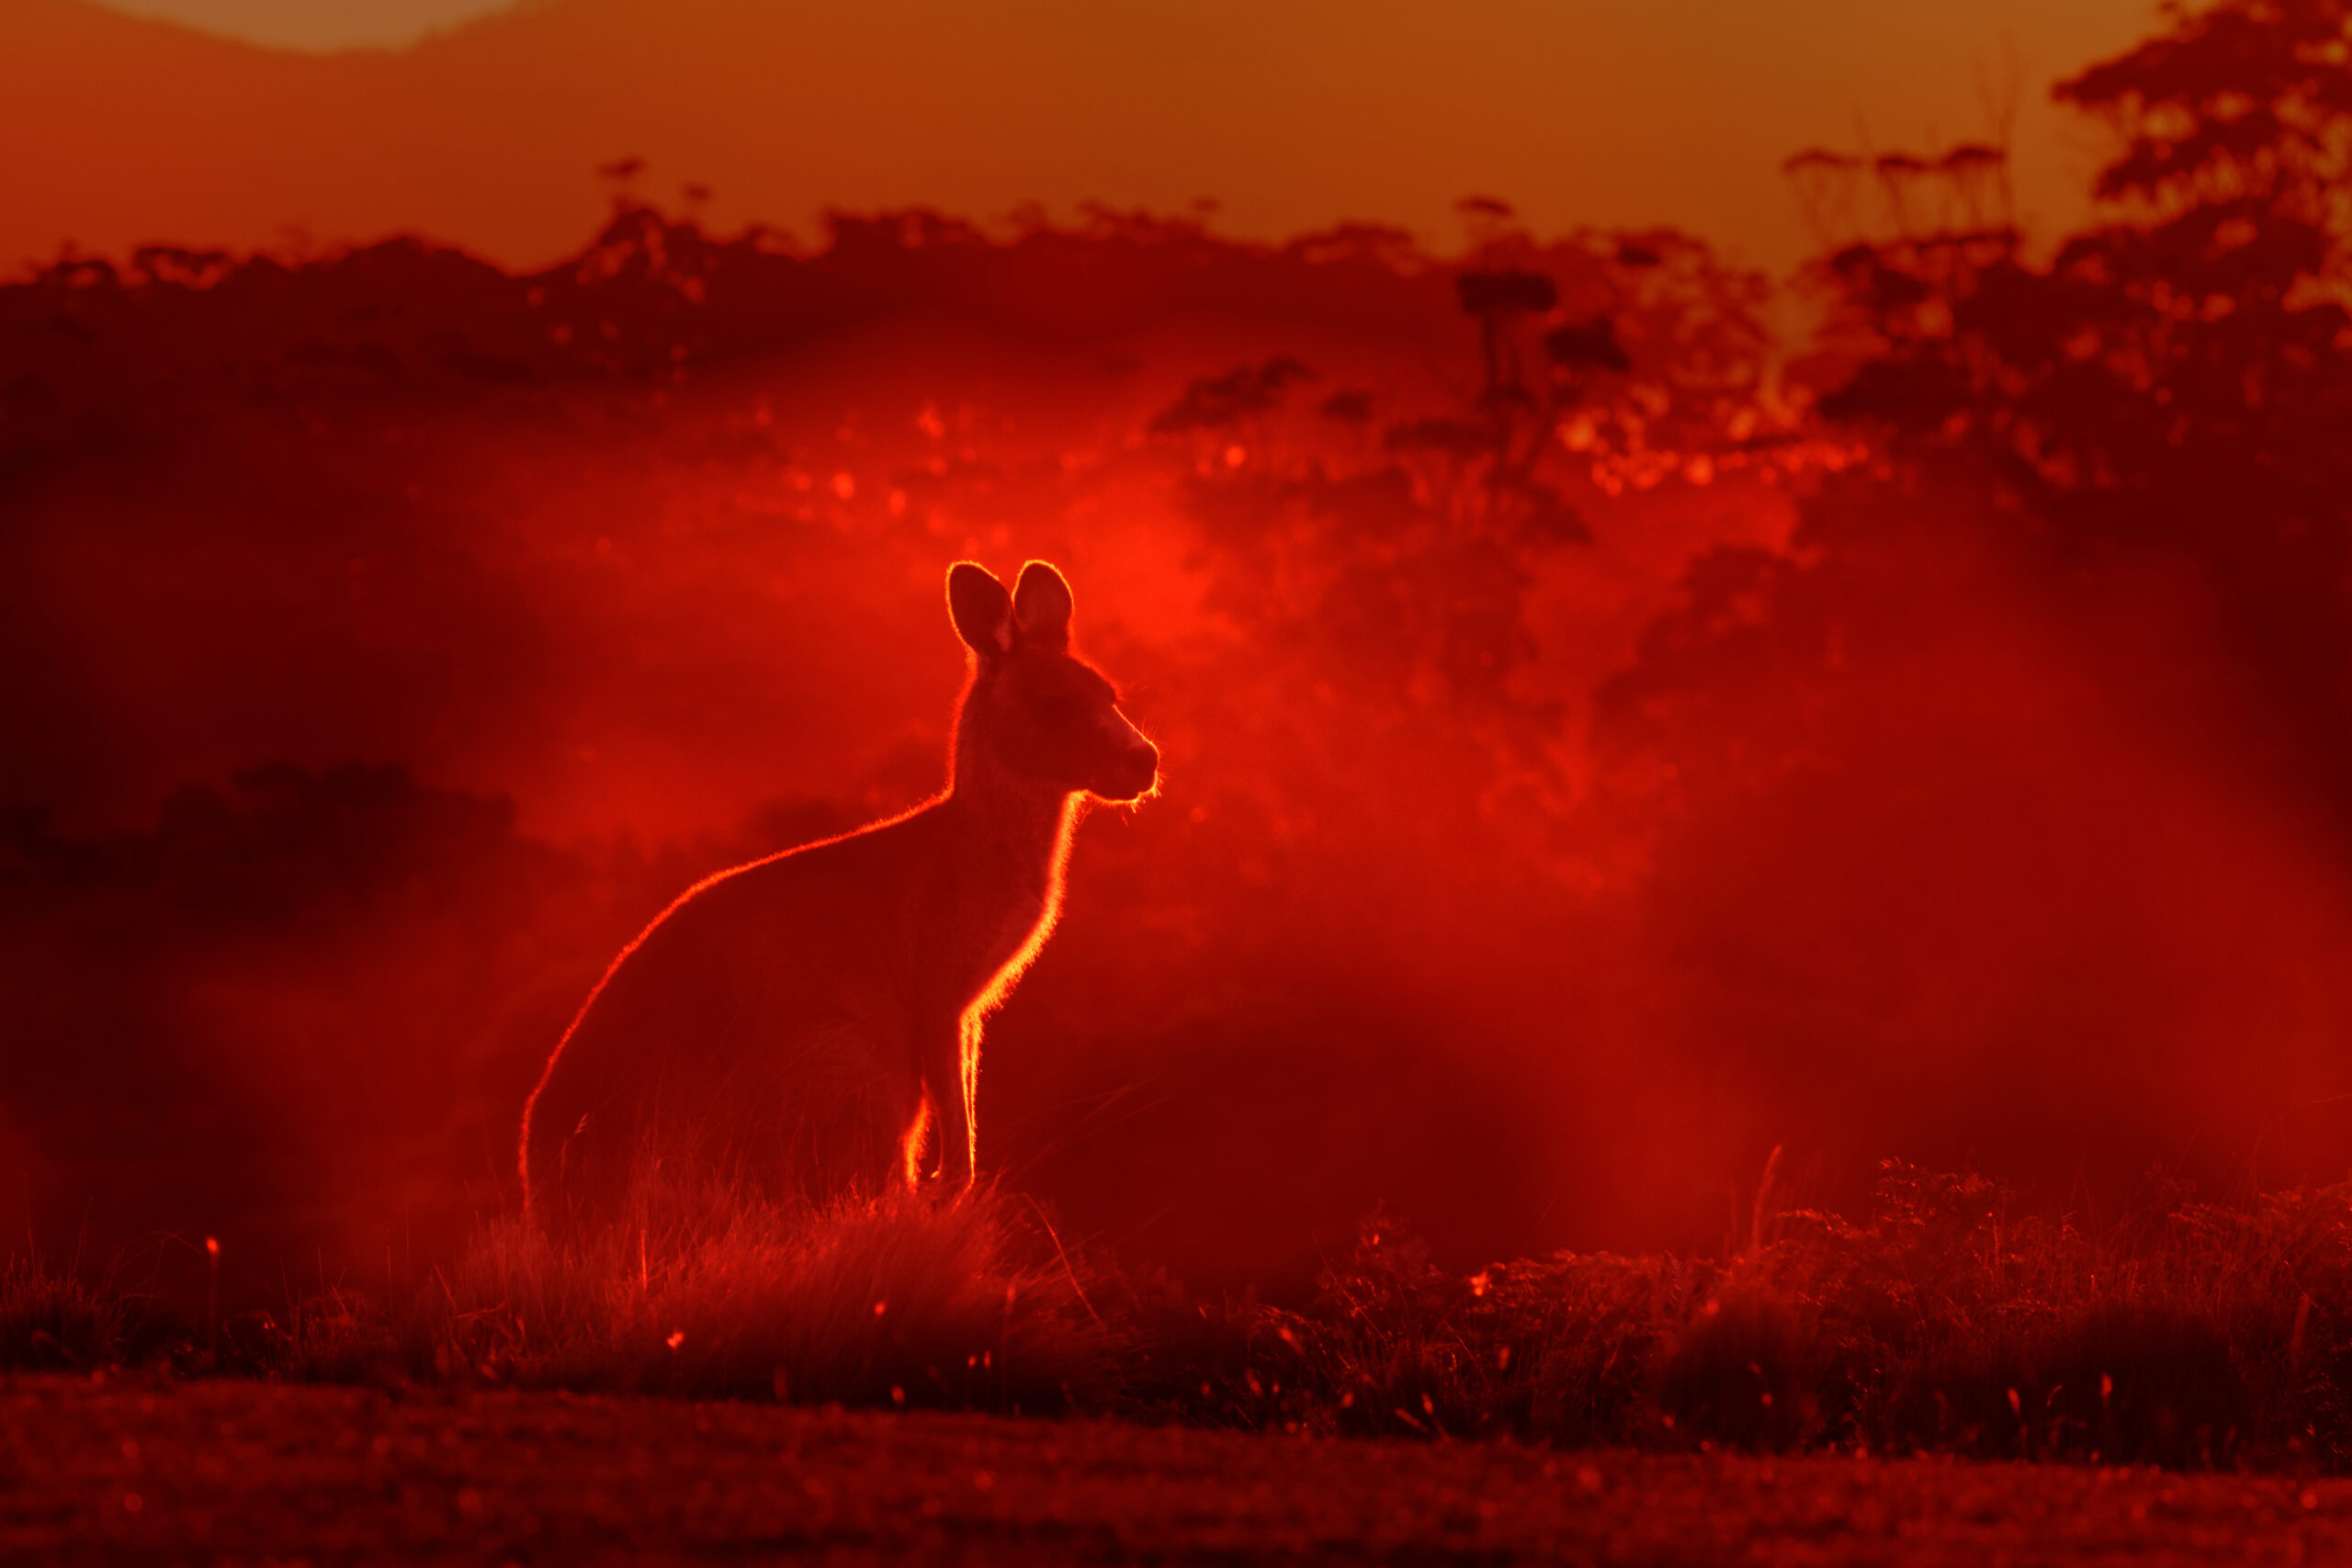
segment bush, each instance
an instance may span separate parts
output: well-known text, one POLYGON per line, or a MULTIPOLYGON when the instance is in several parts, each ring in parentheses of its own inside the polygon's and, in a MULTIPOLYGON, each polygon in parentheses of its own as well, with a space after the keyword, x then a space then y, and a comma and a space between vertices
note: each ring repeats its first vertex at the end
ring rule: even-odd
POLYGON ((1392 1216, 1374 1214, 1349 1262, 1326 1273, 1317 1298, 1299 1314, 1256 1308, 1218 1333, 1205 1309, 1188 1337, 1170 1312, 1134 1324, 1137 1342, 1160 1353, 1156 1387, 1199 1393, 1173 1402, 1193 1419, 1341 1433, 1499 1436, 1557 1443, 1785 1449, 1804 1446, 2190 1466, 2318 1462, 2352 1469, 2352 1314, 2339 1304, 2352 1299, 2352 1185, 2268 1196, 2250 1207, 2211 1204, 2161 1180, 2122 1223, 2096 1237, 2064 1221, 2015 1213, 2015 1196, 1983 1177, 1933 1173, 1889 1161, 1867 1224, 1813 1211, 1759 1212, 1747 1246, 1729 1260, 1561 1255, 1490 1267, 1466 1279, 1441 1270, 1392 1216), (1178 1346, 1197 1357, 1194 1378, 1176 1365, 1178 1346))

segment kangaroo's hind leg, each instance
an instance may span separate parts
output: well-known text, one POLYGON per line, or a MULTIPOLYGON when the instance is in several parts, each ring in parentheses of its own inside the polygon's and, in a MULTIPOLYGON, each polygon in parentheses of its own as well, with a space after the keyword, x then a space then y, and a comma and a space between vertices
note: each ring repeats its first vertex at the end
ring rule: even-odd
POLYGON ((926 1029, 919 1043, 923 1096, 940 1141, 939 1174, 945 1190, 960 1194, 973 1184, 977 1172, 976 1093, 979 1029, 978 1019, 967 1016, 926 1029))
POLYGON ((844 1020, 799 1040, 797 1063, 778 1082, 783 1137, 774 1168, 804 1196, 821 1199, 851 1191, 872 1195, 906 1184, 910 1134, 920 1144, 923 1101, 918 1075, 909 1069, 904 1031, 844 1020))

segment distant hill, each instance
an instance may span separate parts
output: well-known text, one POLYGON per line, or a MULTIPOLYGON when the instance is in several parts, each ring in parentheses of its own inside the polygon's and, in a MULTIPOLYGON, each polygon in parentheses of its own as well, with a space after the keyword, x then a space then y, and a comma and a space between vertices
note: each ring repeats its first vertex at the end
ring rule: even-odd
POLYGON ((1210 0, 1176 7, 1099 7, 1053 0, 1012 13, 944 0, 874 0, 858 6, 788 6, 724 0, 549 0, 469 25, 402 51, 285 54, 69 0, 0 0, 0 271, 54 255, 62 241, 107 254, 154 240, 241 249, 424 232, 517 266, 574 249, 605 210, 595 168, 632 153, 648 160, 641 194, 670 206, 689 181, 714 190, 707 217, 722 228, 754 219, 803 227, 828 203, 865 209, 922 204, 985 217, 1037 198, 1063 211, 1089 198, 1169 213, 1216 197, 1221 228, 1270 238, 1350 219, 1400 222, 1451 244, 1454 199, 1483 191, 1510 198, 1540 230, 1673 222, 1773 266, 1792 262, 1813 243, 1777 172, 1782 156, 1810 143, 1947 143, 1984 134, 1977 78, 2012 35, 2025 51, 2018 181, 2027 215, 2071 221, 2089 164, 2041 97, 2043 80, 2130 38, 2146 9, 2140 0, 2084 0, 2048 17, 2021 0, 1920 6, 1857 32, 1838 0, 1736 9, 1694 30, 1634 9, 1486 0, 1460 8, 1372 0, 1352 8, 1210 0))
POLYGON ((320 0, 101 0, 114 9, 135 16, 161 18, 279 49, 317 52, 364 48, 401 48, 478 17, 510 8, 518 0, 335 0, 322 5, 320 0))

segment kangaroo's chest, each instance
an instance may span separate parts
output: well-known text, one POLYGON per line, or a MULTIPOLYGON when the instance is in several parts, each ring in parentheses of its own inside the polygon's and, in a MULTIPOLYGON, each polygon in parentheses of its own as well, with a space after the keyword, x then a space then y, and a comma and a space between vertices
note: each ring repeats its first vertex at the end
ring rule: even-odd
POLYGON ((980 995, 1007 966, 1019 963, 1048 915, 1051 890, 1046 886, 1007 886, 1001 882, 988 890, 989 897, 963 899, 937 935, 940 973, 950 979, 959 1006, 980 995))
POLYGON ((1009 964, 1018 959, 1046 919, 1048 896, 1042 888, 1034 894, 1025 892, 988 913, 976 934, 975 967, 979 971, 975 981, 983 985, 1009 964))
MULTIPOLYGON (((896 988, 918 1013, 959 1012, 993 987, 1008 968, 1017 968, 1035 948, 1037 935, 1053 919, 1061 886, 1059 844, 1053 821, 1016 834, 1001 831, 951 802, 927 816, 911 819, 896 830, 908 849, 886 864, 857 868, 861 877, 894 882, 888 952, 896 988)), ((845 931, 842 941, 854 944, 855 934, 845 931)))

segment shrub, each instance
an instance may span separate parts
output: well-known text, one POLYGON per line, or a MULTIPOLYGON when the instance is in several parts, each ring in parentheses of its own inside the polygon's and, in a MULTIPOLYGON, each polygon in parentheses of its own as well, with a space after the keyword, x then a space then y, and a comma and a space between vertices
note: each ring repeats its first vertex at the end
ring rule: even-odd
POLYGON ((1131 1325, 1160 1389, 1199 1391, 1175 1413, 1216 1422, 1338 1432, 1512 1437, 1559 1443, 1838 1448, 2181 1465, 2352 1463, 2352 1185, 2267 1196, 2250 1206, 2211 1204, 2161 1179, 2122 1222, 2096 1235, 2065 1220, 2018 1213, 2015 1196, 1981 1176, 1938 1174, 1887 1162, 1866 1224, 1815 1211, 1771 1213, 1761 1200, 1748 1245, 1728 1260, 1560 1255, 1493 1266, 1465 1279, 1438 1269, 1392 1216, 1373 1216, 1351 1259, 1326 1273, 1317 1300, 1297 1314, 1256 1308, 1216 1333, 1205 1307, 1189 1336, 1170 1311, 1131 1325))

